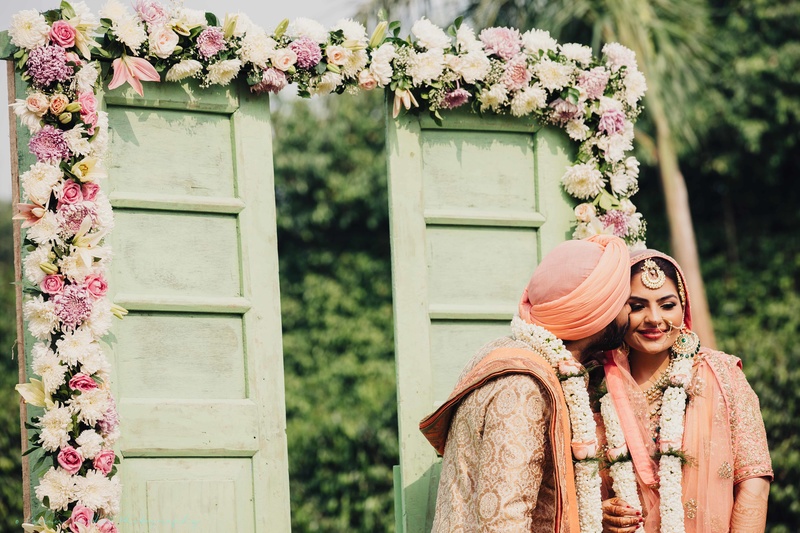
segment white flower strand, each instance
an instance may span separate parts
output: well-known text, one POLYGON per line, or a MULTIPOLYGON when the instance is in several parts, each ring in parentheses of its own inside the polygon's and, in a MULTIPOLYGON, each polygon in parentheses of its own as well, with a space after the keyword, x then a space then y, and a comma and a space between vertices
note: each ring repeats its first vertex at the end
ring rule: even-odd
POLYGON ((515 316, 511 323, 512 334, 515 339, 527 344, 546 359, 560 379, 568 408, 571 424, 576 487, 578 498, 580 529, 582 533, 600 533, 602 529, 602 508, 601 481, 597 471, 598 465, 594 458, 596 454, 596 424, 591 410, 588 392, 582 372, 583 368, 566 348, 561 340, 544 328, 524 321, 519 316, 515 316))
MULTIPOLYGON (((605 394, 601 399, 601 412, 605 425, 605 429, 608 447, 608 460, 617 460, 610 468, 610 474, 613 481, 613 489, 615 494, 636 510, 642 512, 642 507, 638 492, 636 479, 631 458, 619 459, 629 454, 619 417, 610 394, 605 394)), ((641 525, 637 527, 637 532, 644 531, 641 525)))

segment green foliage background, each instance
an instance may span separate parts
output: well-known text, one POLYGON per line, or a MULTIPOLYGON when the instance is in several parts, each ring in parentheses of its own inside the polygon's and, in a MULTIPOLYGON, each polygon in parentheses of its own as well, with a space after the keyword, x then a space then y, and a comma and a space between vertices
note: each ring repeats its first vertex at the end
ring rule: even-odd
MULTIPOLYGON (((295 532, 393 531, 392 465, 398 463, 387 202, 382 94, 375 92, 354 97, 340 96, 310 102, 278 102, 274 107, 276 193, 277 197, 293 525, 295 532)), ((800 3, 775 0, 713 2, 713 40, 717 54, 712 81, 695 104, 693 114, 704 118, 698 129, 699 145, 683 154, 681 163, 688 185, 709 300, 721 348, 742 358, 746 374, 761 400, 776 476, 771 491, 768 530, 777 533, 800 532, 800 439, 797 435, 800 373, 800 242, 796 235, 800 222, 800 187, 795 181, 800 170, 800 3)), ((18 404, 13 388, 17 375, 17 362, 12 357, 14 318, 9 205, 0 211, 0 375, 0 532, 18 531, 21 517, 18 404)), ((643 166, 637 203, 649 221, 649 245, 669 252, 662 198, 655 168, 643 166)))

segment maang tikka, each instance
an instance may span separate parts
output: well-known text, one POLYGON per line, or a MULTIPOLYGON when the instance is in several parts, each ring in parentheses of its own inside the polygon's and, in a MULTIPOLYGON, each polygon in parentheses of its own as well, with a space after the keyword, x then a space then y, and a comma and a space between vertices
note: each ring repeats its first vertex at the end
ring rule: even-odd
POLYGON ((663 270, 651 259, 646 259, 642 265, 641 278, 642 284, 646 287, 653 290, 661 288, 664 284, 666 280, 666 276, 663 270))

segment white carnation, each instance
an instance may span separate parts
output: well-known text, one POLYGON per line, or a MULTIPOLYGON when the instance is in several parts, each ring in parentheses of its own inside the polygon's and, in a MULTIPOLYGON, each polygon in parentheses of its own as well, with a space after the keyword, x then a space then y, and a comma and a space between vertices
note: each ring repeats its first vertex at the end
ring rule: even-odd
POLYGON ((35 250, 26 255, 23 264, 26 279, 37 286, 44 279, 47 274, 39 266, 44 263, 49 263, 51 259, 50 255, 51 251, 51 246, 38 246, 35 250))
POLYGON ((52 395, 59 387, 65 383, 65 376, 68 368, 60 364, 60 360, 47 344, 43 343, 36 343, 32 349, 33 362, 31 367, 33 372, 41 377, 45 390, 45 395, 52 395))
POLYGON ((537 54, 540 51, 546 51, 556 50, 558 45, 557 41, 551 37, 549 32, 543 30, 533 29, 524 33, 522 36, 523 47, 526 53, 533 55, 537 54))
POLYGON ((41 429, 39 437, 43 449, 47 451, 53 452, 68 445, 69 441, 69 432, 72 428, 72 414, 70 409, 66 407, 55 407, 46 411, 39 419, 38 425, 41 429))
POLYGON ((457 58, 453 70, 463 78, 465 82, 471 84, 484 79, 491 69, 491 63, 487 56, 481 51, 475 51, 466 54, 457 58))
POLYGON ((203 67, 202 63, 196 60, 190 59, 184 59, 170 68, 165 77, 166 81, 174 82, 182 80, 186 78, 193 77, 200 73, 203 67))
POLYGON ((293 20, 287 27, 286 34, 291 39, 295 40, 301 37, 306 37, 320 44, 327 42, 329 37, 328 32, 322 24, 310 19, 301 17, 293 20))
POLYGON ((567 192, 574 197, 585 200, 592 199, 599 194, 605 184, 602 174, 598 168, 596 162, 593 160, 587 163, 583 163, 570 166, 561 180, 562 184, 567 192))
POLYGON ((94 459, 100 452, 104 443, 103 437, 94 430, 85 430, 77 437, 76 442, 78 445, 77 451, 86 459, 94 459))
POLYGON ((15 14, 12 18, 9 34, 12 43, 21 48, 29 50, 45 45, 48 39, 50 28, 45 19, 37 10, 24 10, 15 14))
POLYGON ((120 512, 120 503, 122 492, 122 487, 119 478, 115 476, 108 481, 106 496, 106 501, 103 507, 106 514, 111 515, 118 515, 120 512))
POLYGON ((482 91, 478 96, 478 100, 481 104, 481 110, 484 111, 490 109, 497 112, 507 101, 508 94, 506 86, 502 83, 498 83, 482 91))
POLYGON ((36 338, 40 340, 45 340, 49 339, 50 334, 54 332, 58 324, 58 318, 55 313, 55 307, 52 301, 45 301, 41 295, 39 295, 25 301, 23 305, 23 317, 28 323, 28 328, 31 334, 36 338))
POLYGON ((75 498, 76 485, 75 487, 76 476, 72 476, 61 468, 55 468, 51 467, 40 479, 35 491, 37 498, 42 502, 46 497, 49 502, 49 508, 53 510, 66 510, 68 506, 75 498))
POLYGON ((345 40, 361 42, 366 45, 366 28, 360 23, 351 19, 341 19, 331 28, 334 30, 342 30, 343 34, 345 40))
POLYGON ((277 42, 261 30, 248 32, 241 41, 241 47, 238 52, 240 59, 245 63, 251 63, 263 69, 265 69, 272 56, 277 42))
POLYGON ((49 199, 52 191, 55 186, 60 183, 63 175, 62 171, 57 165, 53 165, 43 162, 37 162, 27 171, 20 178, 21 186, 25 195, 31 200, 41 205, 45 205, 49 199))
POLYGON ((229 84, 236 76, 239 72, 242 66, 242 61, 238 59, 230 59, 217 62, 209 65, 206 77, 206 83, 224 86, 229 84))
POLYGON ((608 64, 613 72, 617 72, 620 68, 624 67, 629 70, 638 70, 635 54, 633 51, 618 43, 608 43, 602 48, 602 53, 606 55, 608 64))
POLYGON ((342 74, 347 77, 356 77, 360 71, 366 67, 369 61, 369 57, 366 50, 358 50, 350 54, 342 68, 342 74))
POLYGON ((592 49, 590 47, 576 43, 569 43, 561 45, 561 53, 568 59, 575 62, 584 67, 590 64, 593 59, 592 49))
POLYGON ((451 39, 443 30, 424 17, 414 23, 410 32, 417 38, 417 44, 423 48, 430 50, 443 50, 451 46, 451 39))
POLYGON ((539 85, 535 84, 524 89, 516 94, 512 100, 511 105, 511 115, 519 117, 526 116, 535 110, 546 107, 547 103, 546 99, 547 95, 546 91, 539 85))
POLYGON ((411 77, 414 86, 418 86, 424 84, 429 84, 442 75, 445 66, 444 61, 444 55, 440 49, 433 49, 422 53, 412 52, 409 57, 409 67, 408 71, 411 77))
POLYGON ((95 211, 96 227, 104 231, 111 231, 114 227, 114 217, 111 204, 106 195, 101 190, 95 198, 95 211))
POLYGON ((119 40, 133 51, 138 50, 147 40, 147 34, 145 28, 136 17, 130 15, 121 18, 114 22, 112 26, 112 30, 119 40))
MULTIPOLYGON (((109 374, 111 369, 107 358, 104 353, 100 343, 94 341, 87 350, 80 354, 78 359, 81 365, 81 371, 89 375, 100 374, 109 374)), ((111 316, 109 311, 109 317, 111 316)), ((86 327, 92 327, 84 325, 86 327)))
POLYGON ((533 67, 533 71, 540 84, 546 89, 550 91, 556 91, 560 90, 566 86, 572 81, 572 77, 575 72, 575 67, 568 64, 564 64, 553 61, 546 57, 544 57, 533 67))
POLYGON ((635 182, 635 178, 633 178, 623 170, 619 170, 609 175, 609 183, 613 192, 617 195, 621 196, 626 194, 635 182))
POLYGON ((110 479, 100 472, 92 469, 87 472, 85 476, 79 476, 76 478, 75 497, 79 504, 89 508, 96 512, 107 508, 109 499, 109 493, 113 492, 113 488, 110 479))

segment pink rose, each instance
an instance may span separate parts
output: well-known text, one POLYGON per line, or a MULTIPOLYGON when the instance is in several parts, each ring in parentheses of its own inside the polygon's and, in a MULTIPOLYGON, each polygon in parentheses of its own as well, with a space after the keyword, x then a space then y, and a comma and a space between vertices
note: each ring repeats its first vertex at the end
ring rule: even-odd
POLYGON ((67 61, 75 64, 79 66, 84 64, 83 63, 85 62, 83 62, 78 54, 74 52, 66 52, 65 56, 67 61))
POLYGON ((580 374, 583 369, 582 365, 573 358, 562 360, 558 361, 558 369, 559 373, 565 376, 568 376, 580 374))
POLYGON ((94 513, 90 508, 77 504, 73 510, 70 518, 65 523, 73 533, 79 533, 81 528, 87 528, 93 523, 94 513))
POLYGON ((114 462, 115 458, 115 454, 112 450, 104 449, 94 458, 93 463, 94 468, 99 471, 106 475, 111 472, 114 462))
POLYGON ((94 201, 99 190, 100 190, 100 186, 94 182, 86 182, 81 185, 81 189, 84 201, 94 201))
POLYGON ((607 455, 610 461, 616 460, 621 457, 629 453, 627 445, 623 443, 621 446, 614 448, 609 448, 607 451, 607 455))
POLYGON ((84 392, 92 390, 98 387, 97 383, 91 377, 86 374, 82 373, 77 373, 70 379, 69 384, 70 388, 84 392))
POLYGON ((595 457, 597 448, 597 442, 593 440, 594 441, 582 442, 572 442, 571 445, 573 456, 576 460, 582 460, 595 457))
POLYGON ((62 468, 71 475, 75 474, 80 470, 84 460, 81 454, 77 450, 70 446, 68 446, 61 449, 57 457, 57 461, 62 468))
POLYGON ((58 294, 62 291, 64 287, 63 276, 52 274, 53 275, 48 275, 41 281, 40 286, 42 292, 46 293, 51 295, 58 294))
POLYGON ((49 106, 52 113, 57 116, 63 113, 70 102, 69 98, 65 95, 61 93, 57 93, 50 98, 50 102, 49 106))
POLYGON ((95 524, 100 533, 119 533, 114 523, 109 520, 104 518, 100 520, 95 524))
POLYGON ((81 114, 95 113, 97 110, 97 101, 95 95, 90 91, 86 91, 79 94, 77 100, 81 107, 81 114))
POLYGON ((61 203, 74 204, 83 201, 83 197, 80 184, 79 184, 73 180, 67 180, 64 184, 62 188, 61 196, 59 200, 61 203))
POLYGON ((26 101, 26 106, 29 111, 41 117, 43 115, 48 111, 49 103, 47 96, 40 92, 34 92, 27 96, 26 101))
POLYGON ((70 48, 74 46, 77 32, 69 23, 63 20, 59 20, 54 22, 50 30, 50 39, 55 43, 65 48, 70 48))
POLYGON ((85 282, 85 286, 90 295, 95 298, 99 298, 103 297, 106 293, 108 288, 106 280, 102 276, 98 275, 91 275, 86 278, 85 282))
POLYGON ((370 90, 374 89, 377 85, 377 81, 373 75, 367 70, 362 70, 358 76, 358 83, 359 87, 365 90, 370 90))

